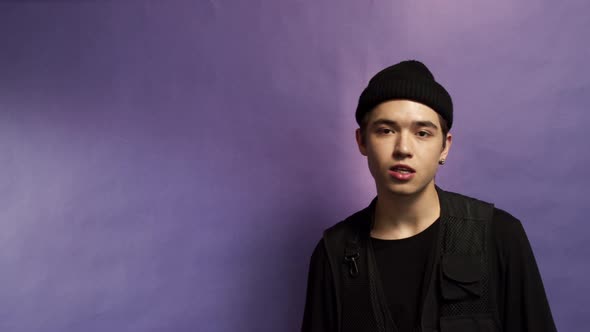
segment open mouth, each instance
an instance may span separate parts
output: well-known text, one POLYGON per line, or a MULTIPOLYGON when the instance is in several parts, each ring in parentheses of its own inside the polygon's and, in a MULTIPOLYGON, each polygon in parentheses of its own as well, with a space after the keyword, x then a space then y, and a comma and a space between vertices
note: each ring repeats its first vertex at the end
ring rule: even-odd
POLYGON ((407 181, 411 180, 414 176, 415 170, 410 167, 406 165, 395 165, 390 168, 388 172, 393 178, 398 180, 401 181, 407 181))
POLYGON ((405 174, 415 173, 415 170, 407 166, 394 166, 390 168, 390 170, 398 173, 405 174))
POLYGON ((403 174, 405 174, 414 173, 411 171, 406 169, 394 168, 390 170, 403 174))

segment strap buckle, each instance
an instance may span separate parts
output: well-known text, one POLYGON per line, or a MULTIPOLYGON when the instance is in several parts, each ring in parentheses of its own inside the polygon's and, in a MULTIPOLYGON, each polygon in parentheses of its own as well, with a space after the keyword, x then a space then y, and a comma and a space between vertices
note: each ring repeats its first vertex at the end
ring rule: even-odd
POLYGON ((359 272, 357 261, 359 259, 360 255, 358 251, 356 251, 351 253, 347 253, 344 258, 345 262, 349 265, 349 274, 353 277, 354 277, 358 276, 359 272))

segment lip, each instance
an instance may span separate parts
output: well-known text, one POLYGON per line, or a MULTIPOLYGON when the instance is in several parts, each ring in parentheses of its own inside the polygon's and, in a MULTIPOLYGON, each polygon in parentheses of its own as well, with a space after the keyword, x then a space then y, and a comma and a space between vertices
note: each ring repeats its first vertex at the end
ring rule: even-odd
POLYGON ((396 171, 390 170, 388 170, 388 173, 394 178, 401 181, 407 181, 411 179, 415 176, 415 173, 400 173, 396 171))
POLYGON ((395 168, 402 168, 406 169, 411 172, 413 173, 417 172, 414 169, 407 165, 403 164, 396 164, 391 167, 390 166, 390 170, 393 170, 395 168))
POLYGON ((401 181, 407 181, 411 179, 415 176, 415 170, 412 168, 406 165, 402 164, 397 164, 393 166, 387 172, 394 178, 401 181), (406 169, 411 172, 409 173, 401 173, 394 170, 394 168, 402 168, 406 169))

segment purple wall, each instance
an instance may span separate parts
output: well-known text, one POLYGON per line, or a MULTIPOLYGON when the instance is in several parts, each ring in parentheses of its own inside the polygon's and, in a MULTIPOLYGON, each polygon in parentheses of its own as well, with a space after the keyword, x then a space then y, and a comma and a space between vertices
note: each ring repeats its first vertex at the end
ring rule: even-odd
POLYGON ((437 178, 440 186, 494 202, 522 220, 534 248, 557 324, 561 331, 584 331, 588 325, 589 230, 588 132, 590 83, 589 2, 494 1, 484 4, 468 1, 212 1, 3 1, 0 9, 0 331, 103 331, 297 331, 301 320, 309 256, 323 229, 368 204, 375 193, 374 183, 354 141, 354 109, 360 91, 377 69, 413 57, 426 62, 455 99, 454 143, 448 161, 437 178))

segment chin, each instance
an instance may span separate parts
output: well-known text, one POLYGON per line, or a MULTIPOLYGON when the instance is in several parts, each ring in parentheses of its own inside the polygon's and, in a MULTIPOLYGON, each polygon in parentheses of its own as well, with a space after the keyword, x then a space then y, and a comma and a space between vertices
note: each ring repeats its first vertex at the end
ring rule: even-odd
POLYGON ((417 193, 417 191, 410 188, 398 189, 400 188, 390 188, 388 191, 392 194, 402 196, 411 196, 417 193))
POLYGON ((387 194, 405 196, 409 196, 414 194, 418 191, 416 187, 413 185, 409 183, 403 184, 393 184, 389 183, 383 187, 383 191, 387 193, 387 194))
POLYGON ((384 186, 385 191, 393 195, 406 196, 410 196, 415 195, 422 192, 427 188, 428 184, 420 185, 411 182, 405 183, 395 183, 395 184, 391 182, 384 186))

